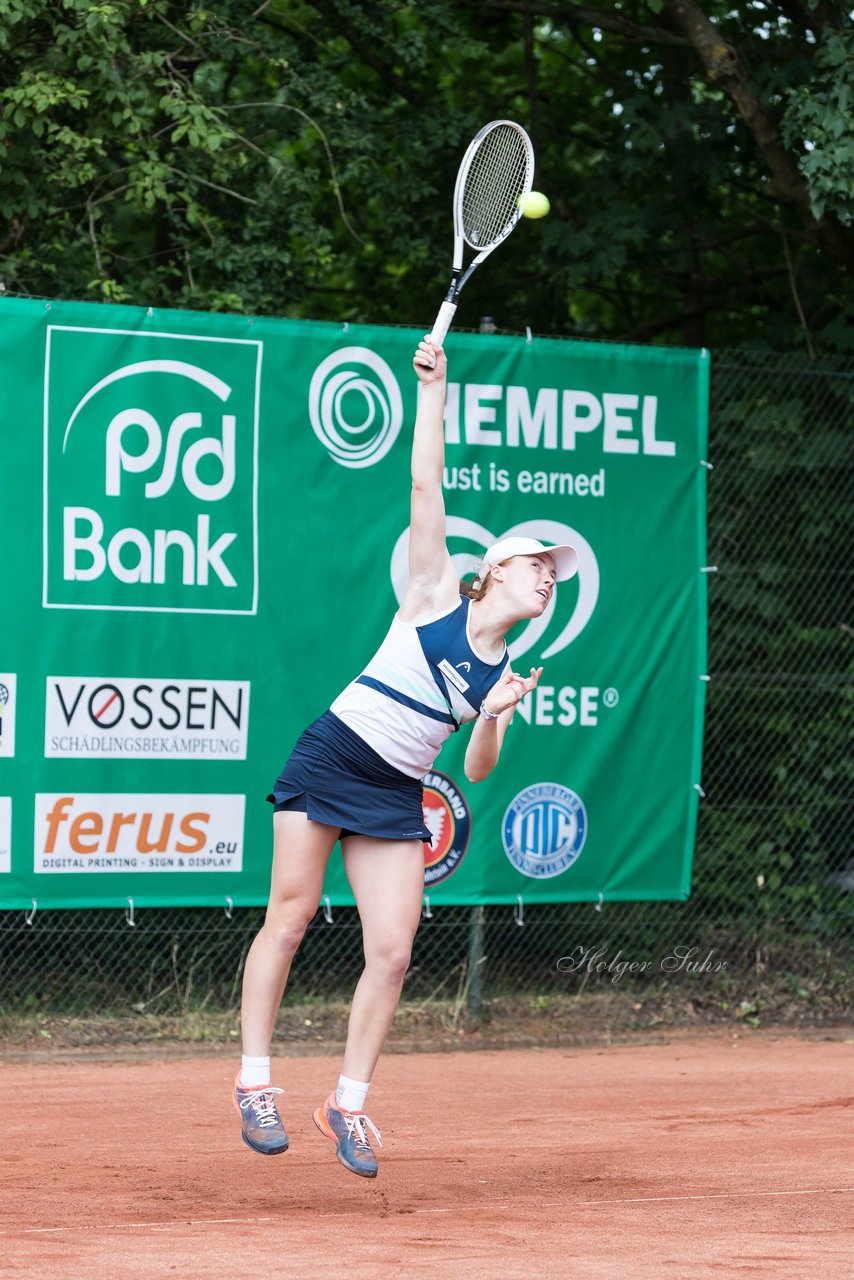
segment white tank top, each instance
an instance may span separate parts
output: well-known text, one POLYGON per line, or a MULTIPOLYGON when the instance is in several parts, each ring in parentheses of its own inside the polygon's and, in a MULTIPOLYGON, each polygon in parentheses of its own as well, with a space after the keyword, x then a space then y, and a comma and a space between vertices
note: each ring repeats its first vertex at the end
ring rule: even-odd
POLYGON ((330 709, 389 763, 408 776, 420 778, 431 768, 447 736, 477 717, 482 700, 502 674, 508 662, 506 649, 497 664, 485 661, 474 649, 468 633, 470 598, 460 597, 460 603, 446 613, 419 625, 405 624, 396 615, 382 644, 359 677, 349 684, 332 704, 330 709))

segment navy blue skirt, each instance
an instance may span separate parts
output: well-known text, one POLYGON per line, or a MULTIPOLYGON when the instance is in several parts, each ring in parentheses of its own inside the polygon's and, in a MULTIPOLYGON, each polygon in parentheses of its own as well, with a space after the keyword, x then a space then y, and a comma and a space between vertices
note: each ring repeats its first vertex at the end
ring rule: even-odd
POLYGON ((341 839, 353 834, 389 839, 416 839, 429 842, 433 839, 424 821, 422 782, 395 769, 331 711, 326 711, 302 733, 267 799, 274 805, 275 811, 304 811, 311 820, 341 828, 341 839))

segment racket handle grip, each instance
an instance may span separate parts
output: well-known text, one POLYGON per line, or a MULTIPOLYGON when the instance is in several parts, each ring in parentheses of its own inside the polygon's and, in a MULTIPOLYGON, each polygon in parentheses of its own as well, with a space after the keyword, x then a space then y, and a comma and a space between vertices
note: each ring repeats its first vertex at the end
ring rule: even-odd
POLYGON ((430 341, 437 346, 441 346, 452 323, 458 304, 445 300, 441 305, 430 336, 430 341))

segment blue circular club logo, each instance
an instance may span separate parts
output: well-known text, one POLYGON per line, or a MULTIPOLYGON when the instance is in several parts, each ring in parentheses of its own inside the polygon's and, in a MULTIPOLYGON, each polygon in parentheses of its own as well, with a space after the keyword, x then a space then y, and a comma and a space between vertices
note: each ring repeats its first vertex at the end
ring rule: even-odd
POLYGON ((508 807, 502 821, 502 839, 508 859, 523 874, 536 879, 546 879, 560 874, 572 866, 580 855, 587 834, 587 816, 583 803, 577 794, 560 784, 544 782, 529 787, 517 794, 508 807))

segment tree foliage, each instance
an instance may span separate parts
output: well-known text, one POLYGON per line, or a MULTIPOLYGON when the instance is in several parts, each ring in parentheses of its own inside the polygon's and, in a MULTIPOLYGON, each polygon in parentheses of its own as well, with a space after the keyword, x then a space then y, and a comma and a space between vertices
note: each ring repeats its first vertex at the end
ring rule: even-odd
POLYGON ((841 938, 854 917, 849 868, 854 760, 849 745, 854 696, 851 630, 847 615, 851 576, 849 546, 854 514, 854 459, 851 448, 852 370, 850 360, 736 350, 713 360, 712 399, 715 469, 709 484, 709 541, 717 571, 710 581, 709 643, 711 680, 705 729, 700 864, 727 920, 755 911, 757 900, 771 925, 799 920, 802 934, 841 938))
POLYGON ((450 200, 458 160, 470 135, 487 119, 508 115, 529 127, 538 156, 537 186, 550 194, 553 214, 545 223, 524 223, 465 291, 458 321, 473 328, 485 312, 503 329, 622 339, 830 350, 850 343, 846 278, 854 258, 854 174, 850 95, 854 36, 840 0, 703 0, 602 0, 595 6, 531 0, 218 0, 190 6, 155 0, 0 0, 0 269, 10 292, 324 318, 429 325, 444 291, 451 249, 450 200))

